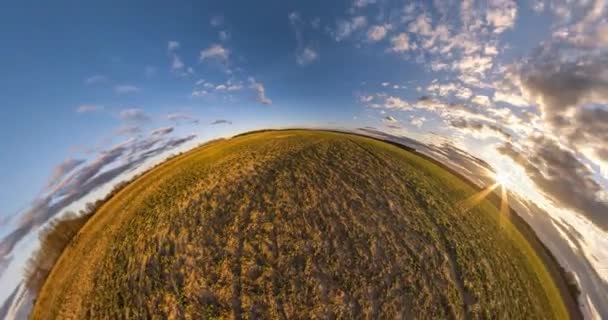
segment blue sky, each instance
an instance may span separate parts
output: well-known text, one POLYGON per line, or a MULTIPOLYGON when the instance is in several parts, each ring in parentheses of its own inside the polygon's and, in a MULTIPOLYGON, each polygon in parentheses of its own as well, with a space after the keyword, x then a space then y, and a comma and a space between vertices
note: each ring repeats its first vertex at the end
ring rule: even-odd
MULTIPOLYGON (((573 244, 562 238, 563 246, 578 252, 577 257, 603 286, 589 289, 585 314, 607 314, 608 308, 592 304, 595 297, 608 293, 608 234, 608 145, 608 27, 606 3, 601 0, 516 2, 511 0, 407 2, 383 0, 315 1, 276 1, 140 1, 87 4, 71 1, 6 3, 0 11, 2 48, 0 52, 0 133, 2 137, 0 157, 0 236, 4 237, 2 250, 7 268, 0 280, 10 289, 18 282, 14 276, 28 253, 15 253, 5 240, 23 225, 23 217, 36 217, 37 221, 17 243, 31 242, 49 207, 68 196, 72 209, 83 205, 85 197, 71 189, 86 186, 85 171, 96 176, 120 165, 134 165, 111 181, 115 182, 169 154, 212 138, 258 128, 308 126, 354 129, 367 126, 399 136, 412 137, 429 144, 453 146, 483 159, 512 180, 510 191, 544 209, 544 221, 562 230, 573 230, 582 235, 573 244), (49 199, 44 211, 33 210, 40 199, 49 199), (154 147, 159 149, 153 158, 145 154, 154 147)), ((87 200, 109 187, 92 186, 87 200)), ((11 290, 0 291, 3 300, 11 290)))

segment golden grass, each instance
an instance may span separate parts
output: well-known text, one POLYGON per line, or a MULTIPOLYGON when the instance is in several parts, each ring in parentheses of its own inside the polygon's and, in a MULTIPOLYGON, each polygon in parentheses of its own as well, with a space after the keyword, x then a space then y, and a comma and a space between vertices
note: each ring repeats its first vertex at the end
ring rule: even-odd
POLYGON ((210 144, 168 161, 126 187, 104 205, 82 229, 76 241, 63 253, 42 289, 32 315, 33 319, 134 318, 322 318, 327 317, 350 318, 457 318, 562 319, 568 317, 562 298, 545 266, 524 237, 509 221, 500 217, 498 209, 485 199, 464 214, 457 204, 477 192, 468 184, 431 162, 410 152, 379 141, 347 134, 296 130, 250 134, 210 144))

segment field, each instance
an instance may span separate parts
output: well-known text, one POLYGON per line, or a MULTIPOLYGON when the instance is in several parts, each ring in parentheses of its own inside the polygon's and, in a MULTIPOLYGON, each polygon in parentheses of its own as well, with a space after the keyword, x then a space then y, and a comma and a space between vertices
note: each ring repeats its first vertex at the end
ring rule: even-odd
POLYGON ((546 266, 523 235, 487 200, 467 211, 462 210, 461 202, 478 191, 441 167, 411 152, 379 141, 354 135, 328 132, 293 130, 255 133, 211 143, 166 162, 125 187, 100 208, 81 230, 60 257, 41 290, 32 313, 33 319, 138 318, 176 319, 233 318, 326 319, 339 318, 421 318, 451 318, 564 319, 569 317, 563 298, 546 266))

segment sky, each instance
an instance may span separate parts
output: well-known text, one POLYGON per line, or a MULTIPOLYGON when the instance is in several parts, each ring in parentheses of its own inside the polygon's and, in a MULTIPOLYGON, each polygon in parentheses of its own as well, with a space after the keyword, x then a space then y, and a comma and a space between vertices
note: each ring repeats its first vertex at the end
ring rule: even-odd
POLYGON ((305 1, 144 1, 85 3, 73 1, 46 3, 23 1, 3 5, 0 11, 2 49, 0 58, 0 190, 0 301, 6 299, 20 282, 23 265, 36 245, 37 230, 51 219, 103 196, 114 184, 148 168, 170 154, 186 150, 208 140, 260 128, 317 127, 367 131, 414 139, 432 148, 434 155, 449 161, 448 155, 465 154, 484 160, 504 178, 505 184, 521 204, 520 212, 565 267, 574 272, 582 288, 581 307, 588 318, 608 317, 608 168, 608 3, 604 0, 465 1, 437 0, 420 2, 377 0, 305 1))

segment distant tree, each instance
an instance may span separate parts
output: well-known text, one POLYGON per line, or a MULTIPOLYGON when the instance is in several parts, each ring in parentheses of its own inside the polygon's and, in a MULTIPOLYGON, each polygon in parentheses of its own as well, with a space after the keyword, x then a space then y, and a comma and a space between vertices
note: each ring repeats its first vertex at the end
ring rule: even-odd
POLYGON ((49 222, 41 231, 39 235, 40 246, 27 261, 25 269, 25 283, 27 288, 36 292, 41 288, 45 280, 63 251, 70 243, 74 238, 78 232, 97 208, 96 203, 87 203, 84 210, 80 210, 80 215, 70 211, 60 218, 55 219, 49 222))

